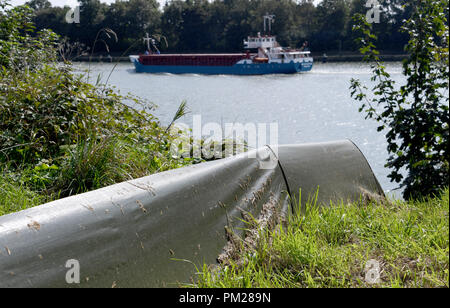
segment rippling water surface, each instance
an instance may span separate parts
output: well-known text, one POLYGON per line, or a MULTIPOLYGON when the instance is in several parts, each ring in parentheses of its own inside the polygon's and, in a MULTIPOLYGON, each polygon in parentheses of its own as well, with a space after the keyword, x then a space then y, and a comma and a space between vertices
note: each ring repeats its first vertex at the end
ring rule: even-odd
MULTIPOLYGON (((359 104, 351 99, 349 88, 351 78, 358 78, 369 84, 370 71, 367 65, 358 63, 317 63, 311 72, 292 75, 236 76, 221 75, 217 76, 159 74, 136 74, 131 63, 120 63, 115 69, 108 82, 115 86, 124 94, 128 92, 149 100, 158 105, 155 114, 163 124, 169 124, 181 101, 186 100, 191 113, 180 120, 192 127, 192 115, 201 115, 203 125, 209 122, 224 123, 236 122, 243 123, 278 123, 279 143, 286 144, 329 141, 343 139, 351 139, 361 150, 368 160, 384 190, 388 191, 398 187, 387 178, 388 170, 384 168, 387 157, 385 135, 376 131, 377 123, 371 120, 365 120, 364 115, 358 112, 359 104)), ((94 63, 90 65, 92 82, 100 74, 105 82, 114 64, 102 64, 94 63)), ((389 63, 386 68, 394 80, 401 82, 404 78, 401 74, 401 63, 389 63)), ((76 65, 80 71, 88 68, 88 64, 80 63, 76 65)))

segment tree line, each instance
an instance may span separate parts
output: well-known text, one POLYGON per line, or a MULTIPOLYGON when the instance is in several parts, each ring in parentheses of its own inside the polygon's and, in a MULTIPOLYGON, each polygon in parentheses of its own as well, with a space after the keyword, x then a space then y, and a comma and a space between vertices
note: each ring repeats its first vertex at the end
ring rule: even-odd
MULTIPOLYGON (((377 1, 359 0, 324 0, 317 4, 311 0, 170 0, 162 8, 156 0, 117 0, 109 5, 98 0, 80 0, 80 23, 68 23, 65 17, 70 7, 53 7, 48 0, 32 0, 27 3, 34 11, 34 23, 38 29, 48 28, 72 42, 76 42, 92 47, 100 29, 109 28, 117 34, 117 41, 104 37, 100 38, 108 45, 108 51, 116 54, 126 51, 141 51, 145 48, 141 39, 147 34, 164 36, 167 40, 167 44, 161 44, 160 49, 164 52, 231 52, 242 51, 243 46, 242 41, 250 34, 254 35, 263 30, 263 16, 267 13, 276 15, 272 30, 282 46, 299 47, 307 40, 312 51, 318 53, 351 52, 356 50, 352 16, 359 13, 366 15, 370 8, 366 6, 377 1)), ((379 47, 382 52, 402 53, 408 41, 407 36, 399 30, 404 20, 411 16, 411 8, 406 0, 378 0, 381 6, 379 23, 373 25, 380 39, 379 47)), ((99 44, 94 52, 107 52, 105 44, 99 44)))

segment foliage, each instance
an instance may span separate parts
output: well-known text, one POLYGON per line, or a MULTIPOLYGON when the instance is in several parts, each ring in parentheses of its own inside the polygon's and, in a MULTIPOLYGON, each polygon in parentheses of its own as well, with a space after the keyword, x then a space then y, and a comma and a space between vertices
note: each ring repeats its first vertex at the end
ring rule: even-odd
POLYGON ((0 216, 25 209, 34 206, 36 206, 45 202, 48 201, 45 197, 31 190, 18 180, 15 175, 7 172, 2 172, 0 179, 0 216))
POLYGON ((406 48, 409 56, 403 63, 403 73, 406 77, 406 83, 398 87, 392 79, 380 60, 374 42, 377 38, 371 31, 371 26, 360 16, 355 30, 363 34, 359 40, 362 46, 360 50, 366 61, 371 63, 374 86, 370 98, 366 93, 367 89, 359 80, 351 79, 351 96, 361 103, 360 112, 366 112, 366 118, 374 119, 380 123, 379 132, 386 129, 389 157, 386 166, 394 170, 389 175, 392 181, 402 182, 401 187, 405 188, 404 195, 407 199, 434 194, 444 187, 448 186, 449 158, 448 144, 449 140, 449 52, 448 47, 449 31, 447 23, 448 9, 448 0, 432 1, 413 1, 414 9, 412 17, 404 23, 403 31, 408 34, 410 39, 406 48), (408 172, 405 178, 401 172, 404 168, 408 172))
POLYGON ((10 162, 19 165, 25 162, 34 163, 43 158, 57 157, 60 153, 60 145, 70 144, 71 135, 77 125, 76 120, 78 96, 81 92, 80 85, 68 71, 66 67, 56 70, 48 66, 45 66, 35 71, 25 72, 15 72, 4 67, 0 73, 0 162, 10 162))
POLYGON ((318 207, 312 199, 307 204, 299 207, 306 210, 289 217, 285 224, 278 225, 273 231, 265 229, 260 232, 260 237, 254 250, 244 250, 234 259, 225 262, 214 268, 206 264, 198 271, 198 279, 194 287, 255 288, 286 288, 309 287, 317 288, 344 287, 449 287, 449 192, 448 187, 439 197, 412 202, 398 201, 392 204, 363 204, 359 202, 352 204, 333 204, 328 207, 318 207), (371 259, 379 263, 380 281, 366 280, 367 271, 366 266, 371 259))
POLYGON ((35 28, 32 22, 32 10, 26 6, 19 6, 9 9, 7 7, 7 2, 1 1, 0 8, 7 11, 4 13, 0 13, 0 65, 18 72, 32 70, 41 65, 56 60, 56 52, 55 48, 57 43, 57 36, 51 31, 43 29, 32 35, 35 28))
MULTIPOLYGON (((167 1, 163 7, 159 7, 156 0, 138 0, 118 1, 108 4, 95 0, 80 0, 80 23, 66 24, 64 17, 69 8, 50 7, 42 0, 33 0, 29 2, 35 9, 34 21, 38 29, 50 28, 62 36, 67 37, 73 42, 79 42, 87 46, 92 46, 95 35, 101 28, 111 28, 120 38, 118 43, 110 46, 112 52, 120 53, 132 46, 135 41, 141 41, 146 33, 158 33, 168 38, 169 46, 161 46, 161 51, 192 52, 209 52, 242 51, 242 40, 250 34, 256 34, 262 31, 263 15, 268 12, 275 15, 275 22, 273 26, 273 32, 283 46, 300 47, 307 39, 313 51, 319 52, 340 51, 354 51, 351 15, 358 13, 364 14, 369 10, 366 6, 367 0, 324 0, 318 3, 312 0, 199 0, 177 0, 167 1)), ((382 7, 381 21, 375 27, 382 37, 382 49, 401 53, 406 42, 405 36, 398 32, 398 28, 402 20, 409 17, 410 9, 401 7, 407 0, 380 0, 382 7)), ((134 51, 142 51, 144 47, 141 43, 133 47, 134 51)), ((95 51, 99 53, 107 51, 99 48, 95 51)))
MULTIPOLYGON (((1 14, 0 53, 3 57, 0 64, 0 169, 3 173, 1 186, 5 194, 0 201, 2 213, 25 208, 28 201, 30 207, 39 202, 83 192, 115 183, 190 164, 190 159, 171 157, 170 146, 173 138, 151 113, 155 106, 151 103, 129 94, 124 96, 106 84, 92 84, 85 81, 85 76, 73 73, 70 62, 56 62, 59 37, 49 30, 35 31, 31 19, 32 11, 25 6, 11 7, 1 0, 3 10, 1 14), (9 205, 14 195, 22 196, 23 206, 13 207, 9 205)), ((35 5, 48 6, 37 1, 35 5)), ((105 29, 106 34, 113 33, 105 29)))

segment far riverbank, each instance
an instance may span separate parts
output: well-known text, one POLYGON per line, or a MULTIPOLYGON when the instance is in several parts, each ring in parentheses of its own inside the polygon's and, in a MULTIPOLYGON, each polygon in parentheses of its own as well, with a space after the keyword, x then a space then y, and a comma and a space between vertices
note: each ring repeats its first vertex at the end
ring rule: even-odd
MULTIPOLYGON (((323 54, 313 54, 314 62, 332 62, 330 63, 339 62, 363 62, 363 56, 359 54, 329 54, 331 55, 323 54)), ((72 61, 77 62, 103 62, 107 63, 116 62, 128 62, 130 61, 128 56, 122 56, 100 55, 94 56, 82 56, 72 59, 72 61)), ((401 54, 386 54, 384 55, 380 55, 381 61, 392 62, 396 62, 401 61, 407 57, 407 55, 401 54)))

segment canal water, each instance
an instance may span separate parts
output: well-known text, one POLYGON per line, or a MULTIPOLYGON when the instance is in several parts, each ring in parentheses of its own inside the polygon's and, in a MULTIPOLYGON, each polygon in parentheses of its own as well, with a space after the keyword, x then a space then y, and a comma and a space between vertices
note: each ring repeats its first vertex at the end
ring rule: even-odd
MULTIPOLYGON (((351 98, 349 88, 351 78, 357 78, 370 85, 370 68, 364 63, 316 63, 312 72, 290 75, 238 76, 219 75, 215 76, 158 74, 136 74, 131 63, 119 63, 114 70, 108 82, 116 87, 123 94, 130 93, 149 100, 158 106, 154 113, 166 126, 173 117, 180 103, 185 100, 191 112, 179 121, 192 127, 193 116, 200 115, 202 123, 214 122, 222 125, 226 123, 267 123, 278 123, 278 144, 291 144, 350 139, 359 147, 367 159, 384 190, 388 192, 398 187, 398 184, 390 182, 387 176, 389 172, 384 166, 388 156, 386 148, 385 132, 377 132, 377 123, 372 120, 365 120, 365 114, 358 112, 359 104, 351 98)), ((80 72, 90 67, 90 78, 93 83, 99 74, 105 82, 114 65, 109 63, 77 63, 76 68, 80 72)), ((405 82, 401 72, 401 63, 387 63, 387 70, 396 82, 405 82)))

